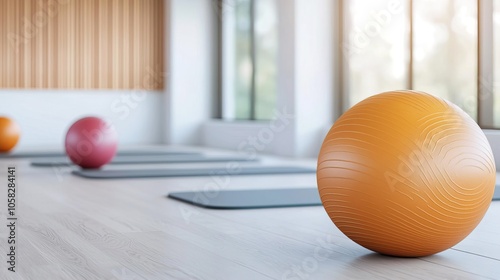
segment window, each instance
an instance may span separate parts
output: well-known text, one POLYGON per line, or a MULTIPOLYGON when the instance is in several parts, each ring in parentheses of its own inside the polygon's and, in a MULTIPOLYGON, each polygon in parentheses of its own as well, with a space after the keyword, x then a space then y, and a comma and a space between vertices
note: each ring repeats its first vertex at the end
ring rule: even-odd
POLYGON ((222 5, 219 5, 222 17, 222 89, 223 93, 222 104, 222 118, 227 119, 263 120, 272 119, 276 107, 277 65, 277 51, 278 45, 276 0, 244 0, 226 1, 222 0, 222 5))
MULTIPOLYGON (((341 108, 345 110, 368 96, 388 90, 401 89, 411 89, 425 91, 451 101, 463 109, 484 128, 500 128, 500 104, 500 99, 494 95, 500 82, 500 55, 493 52, 500 49, 500 0, 444 0, 440 1, 424 0, 340 0, 342 65, 341 72, 342 89, 341 108)), ((278 13, 276 0, 220 0, 230 4, 222 5, 225 11, 222 23, 223 36, 222 69, 223 88, 222 115, 224 119, 247 119, 251 120, 270 119, 276 104, 276 81, 278 36, 277 31, 278 13)))
POLYGON ((345 10, 346 14, 345 19, 346 36, 342 47, 342 51, 346 65, 346 83, 343 89, 350 93, 345 96, 344 110, 373 94, 395 89, 408 88, 408 77, 407 66, 409 58, 408 22, 406 16, 408 8, 406 4, 400 4, 396 6, 388 6, 388 0, 367 1, 363 0, 345 1, 348 5, 345 10))
POLYGON ((413 88, 434 94, 450 101, 458 105, 472 117, 477 120, 477 76, 478 72, 477 53, 478 40, 477 31, 477 2, 469 0, 443 0, 439 1, 423 0, 413 0, 413 88))
MULTIPOLYGON (((478 2, 470 0, 445 0, 441 1, 421 0, 384 0, 368 1, 357 0, 353 1, 343 1, 343 25, 344 82, 343 91, 346 109, 370 95, 393 89, 412 89, 424 91, 446 99, 458 105, 473 118, 478 120, 478 48, 479 44, 478 27, 478 2)), ((495 9, 496 24, 500 24, 500 7, 495 9)), ((496 124, 500 127, 500 115, 498 119, 496 124)), ((497 101, 498 106, 500 110, 500 101, 497 101)))

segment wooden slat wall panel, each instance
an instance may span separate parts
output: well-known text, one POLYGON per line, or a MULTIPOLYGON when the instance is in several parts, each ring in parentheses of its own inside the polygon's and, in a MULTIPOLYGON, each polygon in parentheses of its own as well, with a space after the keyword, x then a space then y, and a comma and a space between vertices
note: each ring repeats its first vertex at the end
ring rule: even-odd
POLYGON ((0 0, 0 88, 48 88, 71 89, 164 89, 164 27, 164 0, 0 0))

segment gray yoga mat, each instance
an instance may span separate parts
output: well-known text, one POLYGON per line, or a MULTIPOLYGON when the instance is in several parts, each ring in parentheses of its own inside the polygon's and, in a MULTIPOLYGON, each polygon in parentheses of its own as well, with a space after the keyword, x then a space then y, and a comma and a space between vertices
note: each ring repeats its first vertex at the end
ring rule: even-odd
POLYGON ((223 191, 207 194, 201 191, 185 192, 174 192, 169 194, 168 197, 177 200, 201 207, 215 209, 244 209, 265 208, 288 207, 318 206, 322 205, 317 188, 302 188, 298 189, 273 189, 251 190, 243 190, 223 191))
MULTIPOLYGON (((197 152, 177 151, 155 150, 119 150, 116 155, 123 156, 137 156, 158 155, 197 155, 201 154, 197 152)), ((19 158, 37 158, 60 157, 64 157, 67 155, 63 152, 57 152, 22 152, 4 153, 0 153, 0 159, 19 158)))
MULTIPOLYGON (((177 200, 201 207, 213 209, 242 209, 265 208, 290 207, 315 206, 322 205, 317 188, 302 188, 300 189, 272 189, 252 190, 230 191, 223 191, 206 193, 202 191, 180 192, 175 192, 168 194, 168 197, 177 200)), ((500 200, 500 187, 496 187, 493 200, 500 200)))
MULTIPOLYGON (((139 164, 184 163, 193 163, 216 162, 228 162, 232 161, 243 162, 254 162, 258 159, 250 159, 246 157, 224 156, 209 156, 193 154, 194 155, 161 155, 139 156, 125 156, 117 155, 109 164, 139 164)), ((70 166, 74 164, 66 157, 53 158, 37 159, 32 161, 31 165, 39 167, 70 166)))
POLYGON ((224 175, 225 174, 234 176, 239 175, 255 175, 278 174, 312 173, 316 173, 316 170, 312 168, 294 167, 286 166, 262 166, 258 167, 241 167, 237 170, 233 171, 226 168, 208 168, 186 169, 142 169, 120 170, 76 170, 71 173, 82 177, 96 179, 144 178, 161 177, 180 177, 203 176, 208 176, 220 174, 224 175))

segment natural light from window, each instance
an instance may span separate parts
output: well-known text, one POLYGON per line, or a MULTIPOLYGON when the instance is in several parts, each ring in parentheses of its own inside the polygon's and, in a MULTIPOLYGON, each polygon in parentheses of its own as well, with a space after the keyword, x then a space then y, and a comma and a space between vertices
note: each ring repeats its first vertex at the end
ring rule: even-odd
POLYGON ((238 0, 234 6, 234 26, 233 35, 234 41, 230 44, 234 51, 229 53, 234 53, 234 84, 228 94, 234 95, 228 99, 235 103, 229 107, 235 109, 231 112, 223 118, 229 118, 249 120, 265 120, 272 119, 276 105, 277 63, 278 35, 278 20, 276 0, 238 0))
POLYGON ((347 79, 349 95, 344 98, 348 98, 348 105, 351 106, 372 95, 386 91, 407 88, 407 74, 409 54, 408 25, 407 15, 408 7, 406 1, 402 1, 395 7, 388 5, 392 1, 382 0, 368 1, 362 0, 344 1, 348 5, 347 9, 345 42, 342 47, 342 53, 347 63, 347 79))
POLYGON ((468 0, 442 0, 438 1, 424 0, 413 0, 413 20, 414 24, 413 31, 413 89, 421 90, 446 99, 458 105, 472 117, 477 120, 477 44, 478 40, 477 29, 477 2, 468 0))
POLYGON ((344 2, 346 6, 345 34, 342 52, 346 61, 347 68, 345 74, 348 106, 352 106, 367 97, 384 91, 409 88, 426 92, 446 99, 456 104, 477 120, 477 2, 469 0, 414 0, 411 8, 408 0, 395 1, 381 0, 371 1, 356 0, 344 2))

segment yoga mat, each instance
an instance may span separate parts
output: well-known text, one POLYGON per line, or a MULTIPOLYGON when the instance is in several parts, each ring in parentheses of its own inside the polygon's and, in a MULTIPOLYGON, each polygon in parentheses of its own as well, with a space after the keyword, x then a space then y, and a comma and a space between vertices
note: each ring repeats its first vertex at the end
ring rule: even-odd
MULTIPOLYGON (((289 207, 318 206, 322 205, 317 188, 301 188, 299 189, 277 189, 245 190, 221 191, 208 193, 201 191, 179 192, 175 192, 168 194, 169 198, 177 200, 200 207, 212 209, 245 209, 266 208, 289 207)), ((493 200, 500 200, 500 187, 497 187, 494 195, 493 200)))
MULTIPOLYGON (((243 162, 254 162, 258 159, 250 159, 245 157, 225 156, 206 156, 193 154, 195 155, 169 155, 135 156, 117 156, 108 164, 133 164, 178 163, 193 163, 216 162, 228 162, 232 161, 243 162)), ((39 167, 47 167, 62 166, 75 165, 66 157, 58 157, 56 158, 51 158, 32 160, 31 165, 39 167)))
POLYGON ((312 168, 281 166, 261 166, 259 167, 240 167, 239 170, 229 170, 226 168, 208 168, 186 169, 138 169, 116 170, 76 170, 71 173, 82 177, 96 179, 109 179, 132 178, 172 177, 208 176, 217 175, 230 175, 234 176, 239 175, 254 175, 277 174, 313 173, 317 171, 312 168))
MULTIPOLYGON (((154 150, 123 150, 117 152, 117 155, 124 156, 137 156, 158 155, 198 155, 201 153, 194 152, 176 151, 154 150)), ((63 152, 14 152, 12 153, 0 153, 0 159, 19 158, 38 158, 59 157, 66 157, 66 154, 63 152)))
POLYGON ((301 188, 299 189, 272 189, 250 190, 243 190, 221 191, 208 195, 203 192, 198 191, 190 192, 174 192, 169 194, 168 197, 177 200, 201 207, 213 209, 244 209, 267 208, 290 207, 318 206, 322 205, 317 188, 301 188))

